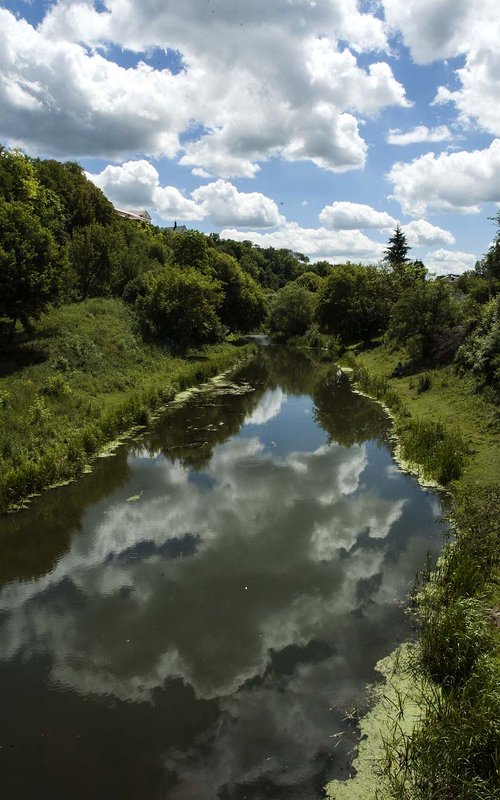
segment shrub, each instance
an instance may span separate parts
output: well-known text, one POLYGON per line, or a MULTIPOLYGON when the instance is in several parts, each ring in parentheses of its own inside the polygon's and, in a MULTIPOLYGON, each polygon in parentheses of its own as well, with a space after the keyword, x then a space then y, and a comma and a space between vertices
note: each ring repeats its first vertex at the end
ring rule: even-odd
POLYGON ((420 375, 418 379, 417 391, 418 395, 427 391, 431 388, 431 378, 428 374, 420 375))
POLYGON ((145 294, 137 298, 136 307, 139 319, 144 331, 154 337, 166 339, 184 348, 194 345, 218 341, 221 335, 221 326, 217 311, 223 299, 223 294, 220 283, 190 268, 181 269, 175 267, 164 269, 156 273, 148 273, 144 278, 145 294))
POLYGON ((312 321, 314 302, 313 294, 306 289, 293 283, 290 283, 275 293, 271 302, 269 324, 269 329, 276 338, 287 340, 292 337, 304 335, 312 321))

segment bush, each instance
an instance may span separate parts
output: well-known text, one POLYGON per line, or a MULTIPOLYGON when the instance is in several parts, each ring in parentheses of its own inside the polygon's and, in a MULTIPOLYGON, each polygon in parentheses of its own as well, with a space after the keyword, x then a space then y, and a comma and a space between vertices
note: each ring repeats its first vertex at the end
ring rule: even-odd
POLYGON ((410 362, 415 364, 430 357, 437 332, 442 329, 451 327, 455 321, 458 314, 457 302, 452 299, 449 288, 439 281, 418 282, 413 286, 403 291, 392 309, 387 333, 388 337, 401 346, 405 346, 410 362))
POLYGON ((156 273, 148 273, 144 278, 144 295, 137 297, 136 307, 140 323, 146 333, 156 338, 166 339, 183 348, 198 344, 216 342, 221 336, 221 326, 217 311, 223 299, 223 295, 220 283, 190 268, 180 269, 172 266, 156 273))
POLYGON ((456 363, 460 372, 470 372, 473 376, 479 389, 488 386, 492 387, 496 397, 500 397, 500 296, 491 300, 482 310, 478 326, 458 350, 456 356, 456 363))
POLYGON ((427 391, 431 388, 431 378, 428 374, 420 375, 418 379, 417 391, 418 395, 427 391))
POLYGON ((290 283, 275 293, 271 303, 269 323, 269 329, 276 338, 286 340, 296 336, 303 336, 311 324, 313 315, 314 301, 313 294, 306 289, 293 283, 290 283))

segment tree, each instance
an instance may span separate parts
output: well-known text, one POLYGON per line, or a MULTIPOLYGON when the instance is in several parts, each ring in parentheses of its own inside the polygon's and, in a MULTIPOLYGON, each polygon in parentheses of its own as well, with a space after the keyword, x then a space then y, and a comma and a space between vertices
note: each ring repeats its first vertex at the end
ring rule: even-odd
POLYGON ((424 281, 404 290, 392 309, 388 332, 388 336, 398 344, 406 346, 411 361, 417 362, 430 356, 438 333, 444 329, 449 328, 457 320, 457 304, 451 296, 449 289, 442 281, 424 281))
POLYGON ((202 233, 194 230, 189 230, 182 233, 178 233, 171 231, 166 232, 167 244, 172 248, 175 265, 184 267, 192 267, 202 271, 206 268, 208 248, 207 239, 202 233))
POLYGON ((408 244, 406 236, 403 232, 398 224, 393 234, 389 239, 389 244, 385 252, 385 260, 393 269, 399 267, 400 267, 410 260, 407 257, 408 251, 411 249, 408 244))
POLYGON ((71 237, 69 250, 71 262, 76 276, 78 299, 84 300, 89 297, 104 296, 111 294, 112 264, 110 253, 109 229, 98 223, 92 223, 84 227, 75 228, 71 237))
POLYGON ((57 241, 50 229, 43 226, 39 219, 27 203, 17 202, 6 202, 0 199, 0 316, 11 320, 13 333, 17 320, 21 321, 26 331, 30 331, 32 320, 37 319, 50 302, 59 298, 67 266, 65 250, 57 241))
POLYGON ((110 224, 116 215, 113 206, 100 189, 86 177, 83 169, 79 164, 72 162, 61 163, 55 160, 36 160, 34 164, 39 179, 42 185, 60 197, 64 208, 67 230, 69 234, 77 227, 82 227, 95 223, 106 225, 110 224))
POLYGON ((249 332, 255 329, 263 320, 266 314, 266 304, 263 290, 250 275, 243 271, 235 259, 231 256, 213 249, 208 255, 209 270, 213 276, 221 285, 224 293, 224 297, 219 312, 221 322, 233 331, 249 332))
POLYGON ((459 349, 456 356, 457 367, 462 371, 470 371, 474 377, 479 387, 492 386, 496 402, 500 397, 500 297, 491 299, 482 309, 479 322, 476 328, 459 349))
POLYGON ((302 273, 294 282, 297 285, 307 289, 309 291, 314 293, 320 290, 324 284, 324 279, 320 275, 315 272, 311 271, 307 271, 302 273))
POLYGON ((351 264, 335 266, 324 282, 324 287, 320 289, 316 313, 316 319, 322 332, 337 335, 346 343, 367 339, 383 331, 387 323, 388 317, 387 288, 387 277, 385 273, 373 267, 351 264))
POLYGON ((279 338, 288 339, 295 336, 303 335, 309 327, 312 321, 314 305, 314 295, 306 289, 293 283, 289 283, 281 289, 276 292, 271 302, 269 326, 271 332, 279 338))
POLYGON ((169 340, 182 348, 216 341, 220 338, 221 326, 217 311, 223 299, 221 284, 191 268, 167 267, 155 273, 149 272, 143 276, 143 292, 137 297, 136 306, 139 319, 144 330, 151 336, 169 340))

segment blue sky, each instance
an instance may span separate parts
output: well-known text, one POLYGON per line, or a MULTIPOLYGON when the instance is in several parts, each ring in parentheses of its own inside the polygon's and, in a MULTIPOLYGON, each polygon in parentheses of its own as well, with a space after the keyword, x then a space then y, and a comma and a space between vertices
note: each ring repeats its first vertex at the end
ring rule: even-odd
POLYGON ((377 262, 397 221, 403 226, 413 251, 434 273, 459 272, 471 267, 489 246, 496 228, 486 217, 496 215, 500 201, 500 13, 494 0, 371 0, 181 0, 118 0, 7 1, 0 4, 0 141, 37 155, 78 160, 117 207, 149 209, 158 224, 184 223, 200 230, 304 252, 313 260, 377 262))

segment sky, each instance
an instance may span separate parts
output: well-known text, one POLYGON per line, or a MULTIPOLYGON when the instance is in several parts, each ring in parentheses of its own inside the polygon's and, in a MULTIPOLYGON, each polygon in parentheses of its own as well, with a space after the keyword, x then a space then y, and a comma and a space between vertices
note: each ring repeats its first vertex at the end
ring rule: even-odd
POLYGON ((0 142, 32 155, 77 161, 118 208, 149 210, 158 225, 178 224, 265 246, 286 247, 316 259, 378 263, 397 222, 402 226, 412 251, 434 274, 461 273, 485 253, 495 233, 494 217, 500 205, 500 17, 498 0, 283 0, 6 0, 0 3, 0 142))

